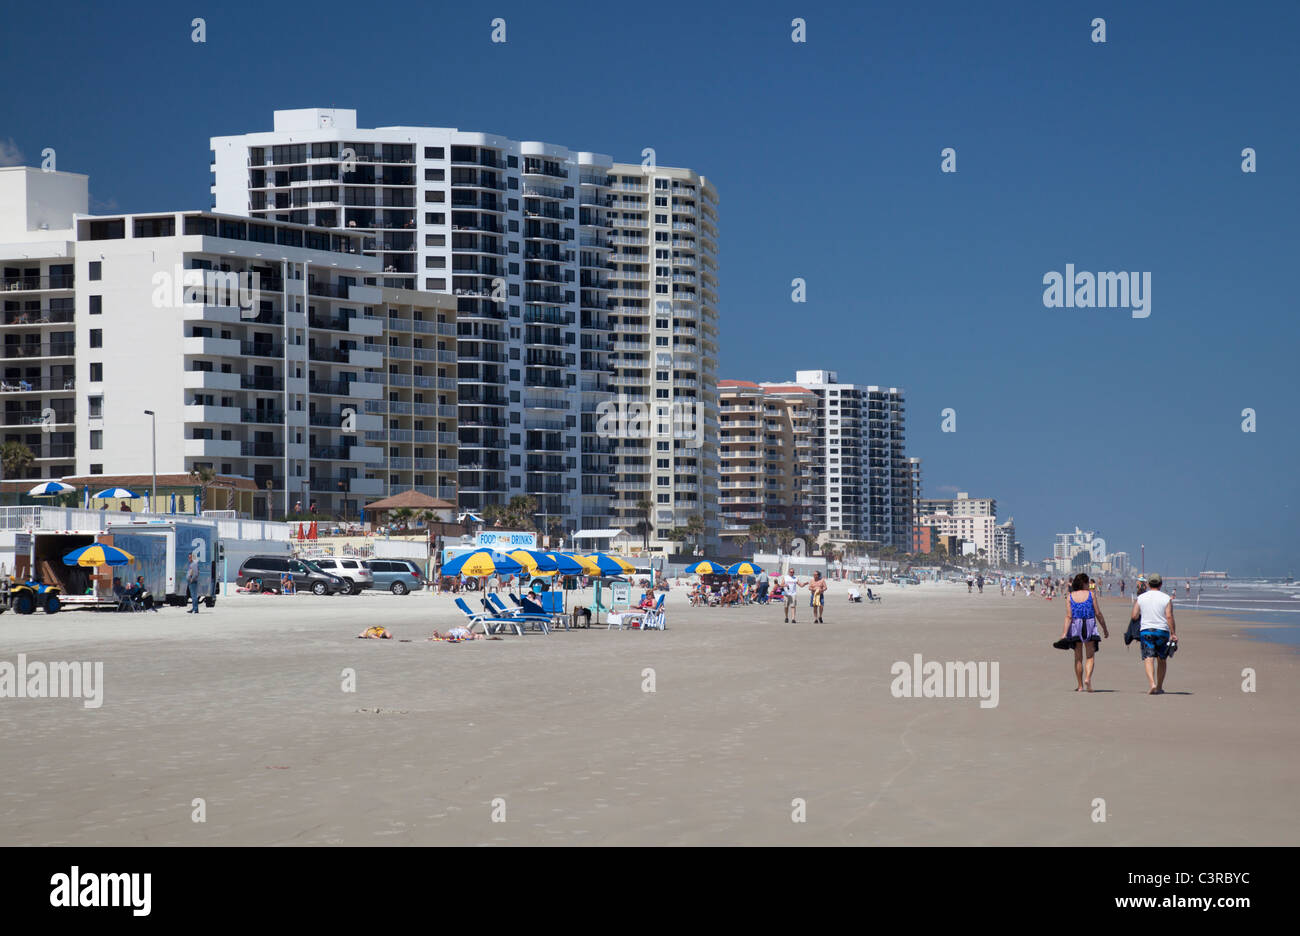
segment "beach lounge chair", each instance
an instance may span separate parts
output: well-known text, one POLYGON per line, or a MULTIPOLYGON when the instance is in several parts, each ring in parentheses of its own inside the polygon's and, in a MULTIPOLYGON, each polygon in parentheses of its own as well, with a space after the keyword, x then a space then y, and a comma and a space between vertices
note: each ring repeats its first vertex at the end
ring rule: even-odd
POLYGON ((490 614, 496 617, 522 621, 534 626, 548 633, 553 622, 550 615, 525 610, 521 607, 510 608, 502 600, 498 594, 492 593, 481 601, 490 614))
POLYGON ((485 634, 496 634, 504 627, 513 628, 517 635, 523 636, 523 621, 514 618, 502 617, 473 612, 463 598, 457 598, 455 602, 456 606, 468 619, 471 632, 475 625, 479 626, 485 634))
POLYGON ((874 594, 871 588, 867 588, 866 593, 867 597, 870 602, 878 602, 883 600, 882 596, 874 594))
POLYGON ((623 626, 645 629, 664 629, 663 622, 663 614, 662 610, 665 596, 661 594, 658 598, 653 608, 642 611, 631 611, 621 614, 621 622, 623 626))

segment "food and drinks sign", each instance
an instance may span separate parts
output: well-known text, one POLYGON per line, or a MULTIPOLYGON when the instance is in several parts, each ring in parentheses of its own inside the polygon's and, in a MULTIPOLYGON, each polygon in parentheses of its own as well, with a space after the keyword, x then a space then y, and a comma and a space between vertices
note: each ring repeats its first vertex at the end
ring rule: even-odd
POLYGON ((485 548, 507 553, 517 549, 528 549, 533 550, 537 548, 537 534, 532 532, 483 531, 476 534, 475 545, 479 548, 485 548))

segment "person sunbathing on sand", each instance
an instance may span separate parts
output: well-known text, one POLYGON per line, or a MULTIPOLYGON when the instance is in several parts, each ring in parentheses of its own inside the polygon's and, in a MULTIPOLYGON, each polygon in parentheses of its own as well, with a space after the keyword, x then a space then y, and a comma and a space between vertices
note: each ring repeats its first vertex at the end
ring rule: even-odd
POLYGON ((360 639, 392 639, 392 633, 383 627, 378 625, 369 627, 356 636, 360 639))
POLYGON ((429 640, 436 641, 459 642, 465 640, 478 640, 485 639, 485 635, 475 633, 469 628, 462 626, 455 626, 449 630, 445 635, 435 629, 429 640))

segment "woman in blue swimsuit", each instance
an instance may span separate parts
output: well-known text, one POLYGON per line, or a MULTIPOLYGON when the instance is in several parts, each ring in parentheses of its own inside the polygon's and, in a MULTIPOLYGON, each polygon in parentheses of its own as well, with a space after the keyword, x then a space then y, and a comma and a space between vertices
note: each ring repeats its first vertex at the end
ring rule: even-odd
POLYGON ((1094 655, 1099 647, 1100 639, 1098 632, 1099 626, 1101 635, 1108 638, 1109 634, 1103 614, 1093 594, 1089 589, 1089 576, 1081 572, 1072 579, 1066 612, 1064 631, 1057 646, 1073 649, 1075 674, 1078 685, 1075 691, 1093 692, 1091 684, 1094 667, 1094 655))

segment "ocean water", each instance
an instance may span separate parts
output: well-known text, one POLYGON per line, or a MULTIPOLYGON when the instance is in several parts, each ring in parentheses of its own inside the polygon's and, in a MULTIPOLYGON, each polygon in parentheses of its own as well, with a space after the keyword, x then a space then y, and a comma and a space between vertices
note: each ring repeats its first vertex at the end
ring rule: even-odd
POLYGON ((1190 580, 1190 595, 1183 579, 1167 579, 1164 589, 1175 592, 1175 614, 1179 608, 1212 612, 1215 617, 1277 626, 1251 630, 1250 637, 1300 647, 1300 583, 1286 584, 1285 580, 1251 579, 1220 581, 1206 581, 1190 580))

